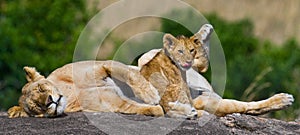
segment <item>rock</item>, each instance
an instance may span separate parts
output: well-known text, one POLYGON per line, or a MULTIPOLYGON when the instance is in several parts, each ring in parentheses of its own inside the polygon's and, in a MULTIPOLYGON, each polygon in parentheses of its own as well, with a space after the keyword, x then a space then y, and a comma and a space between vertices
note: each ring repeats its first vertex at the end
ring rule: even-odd
POLYGON ((85 113, 81 112, 73 113, 69 113, 65 116, 54 118, 21 118, 9 119, 5 112, 0 112, 0 134, 90 134, 88 135, 95 134, 165 134, 176 135, 189 134, 194 135, 199 134, 203 135, 204 134, 222 135, 227 134, 291 134, 300 134, 300 124, 296 121, 288 122, 267 118, 263 118, 256 116, 252 116, 241 114, 233 114, 222 117, 217 117, 213 115, 208 115, 195 120, 188 120, 159 117, 159 118, 140 115, 131 115, 112 113, 85 113))

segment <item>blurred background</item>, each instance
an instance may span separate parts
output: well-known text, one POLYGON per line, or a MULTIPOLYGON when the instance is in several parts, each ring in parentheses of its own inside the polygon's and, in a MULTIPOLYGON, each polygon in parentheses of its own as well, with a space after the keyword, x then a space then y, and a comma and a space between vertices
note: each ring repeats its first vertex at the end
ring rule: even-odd
MULTIPOLYGON (((292 94, 295 99, 294 104, 285 110, 270 113, 263 116, 276 118, 284 120, 294 120, 300 117, 300 21, 300 0, 280 1, 282 0, 208 0, 182 0, 201 12, 214 27, 225 53, 227 68, 227 78, 226 86, 223 97, 247 101, 260 100, 265 99, 277 93, 283 92, 292 94)), ((42 0, 0 0, 0 110, 5 111, 10 107, 17 104, 21 91, 22 86, 26 83, 25 76, 23 69, 24 66, 34 66, 45 76, 49 75, 52 71, 59 67, 71 62, 78 37, 83 29, 92 17, 104 8, 119 0, 42 0)), ((176 35, 180 34, 188 36, 192 35, 192 33, 179 24, 168 20, 150 17, 148 18, 137 18, 129 21, 117 27, 111 33, 105 40, 97 57, 98 60, 112 59, 115 52, 127 39, 139 33, 154 30, 166 32, 176 35)), ((186 20, 193 19, 193 16, 187 11, 173 11, 171 14, 179 16, 186 20)), ((161 40, 145 39, 140 43, 155 44, 160 45, 161 40)), ((210 70, 204 74, 210 81, 210 70)))

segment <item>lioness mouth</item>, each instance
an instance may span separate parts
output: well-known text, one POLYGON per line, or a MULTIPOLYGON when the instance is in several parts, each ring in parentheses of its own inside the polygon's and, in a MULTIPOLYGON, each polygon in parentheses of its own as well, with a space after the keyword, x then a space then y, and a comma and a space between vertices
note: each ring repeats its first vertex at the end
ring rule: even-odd
POLYGON ((61 95, 59 95, 59 97, 57 101, 54 101, 51 95, 49 95, 47 102, 48 102, 46 106, 47 106, 47 109, 51 104, 55 104, 56 106, 55 105, 55 110, 54 114, 56 117, 57 113, 57 109, 59 105, 59 103, 63 96, 61 95))

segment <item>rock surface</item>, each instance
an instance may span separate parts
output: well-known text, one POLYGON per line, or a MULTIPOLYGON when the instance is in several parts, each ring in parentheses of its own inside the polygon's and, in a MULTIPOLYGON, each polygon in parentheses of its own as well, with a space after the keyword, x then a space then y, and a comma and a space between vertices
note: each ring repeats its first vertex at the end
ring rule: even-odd
POLYGON ((187 120, 167 118, 162 117, 158 118, 140 115, 130 115, 111 113, 85 113, 81 112, 75 113, 69 113, 64 116, 56 118, 21 118, 9 119, 5 112, 0 112, 0 134, 90 134, 88 135, 97 134, 169 134, 173 135, 192 134, 214 134, 212 135, 245 134, 300 134, 300 122, 286 122, 274 119, 270 119, 253 116, 236 114, 228 115, 224 117, 216 117, 213 115, 204 116, 197 120, 187 120))

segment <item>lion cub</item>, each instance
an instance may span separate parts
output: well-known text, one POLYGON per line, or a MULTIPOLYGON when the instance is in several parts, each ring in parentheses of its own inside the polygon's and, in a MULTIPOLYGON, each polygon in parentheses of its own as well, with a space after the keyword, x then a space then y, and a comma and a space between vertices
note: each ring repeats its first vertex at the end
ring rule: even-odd
MULTIPOLYGON (((202 116, 202 111, 198 112, 196 110, 193 106, 193 102, 188 85, 186 84, 185 75, 181 75, 187 70, 191 68, 194 63, 194 59, 203 58, 199 50, 198 44, 202 40, 198 39, 202 36, 198 36, 199 32, 193 36, 189 38, 183 36, 179 36, 176 38, 170 34, 165 34, 163 38, 163 49, 158 52, 150 61, 142 66, 140 72, 158 91, 161 97, 160 104, 163 108, 167 115, 171 117, 179 117, 188 118, 197 117, 199 112, 202 116)), ((201 72, 206 71, 208 66, 208 62, 206 58, 196 63, 205 66, 198 66, 201 72)))

